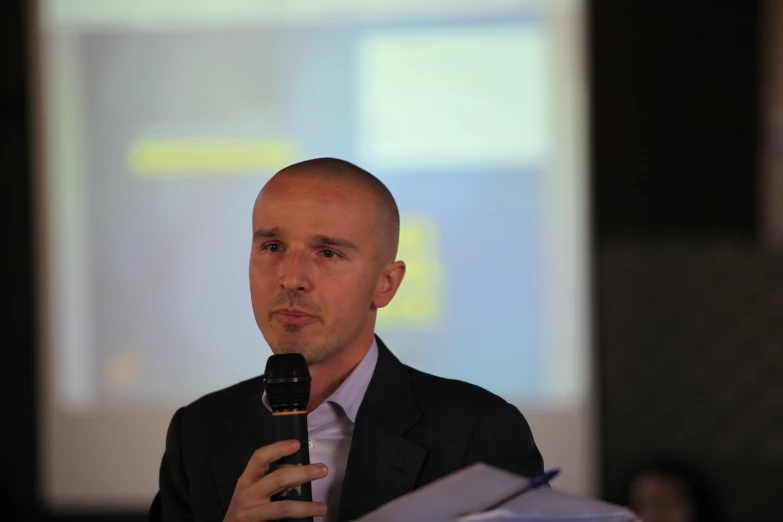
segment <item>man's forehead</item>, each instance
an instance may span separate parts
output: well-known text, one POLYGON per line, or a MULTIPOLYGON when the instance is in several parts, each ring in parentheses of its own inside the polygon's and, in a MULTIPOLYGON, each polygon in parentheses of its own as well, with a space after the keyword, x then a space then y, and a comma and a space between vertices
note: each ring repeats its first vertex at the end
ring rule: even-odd
POLYGON ((253 211, 253 220, 313 221, 317 222, 352 223, 358 220, 366 220, 375 213, 376 209, 370 202, 362 201, 343 201, 331 198, 315 198, 283 199, 262 199, 257 202, 253 211))
POLYGON ((364 187, 325 183, 309 183, 304 179, 302 183, 268 183, 259 194, 254 206, 254 214, 284 213, 288 211, 311 212, 322 214, 328 211, 338 215, 344 214, 351 215, 357 212, 362 213, 368 213, 377 210, 377 203, 373 194, 364 187))
POLYGON ((252 220, 253 228, 276 229, 280 231, 280 235, 293 234, 310 234, 314 235, 323 234, 357 235, 372 232, 374 221, 374 209, 370 204, 361 202, 345 202, 329 199, 322 201, 315 197, 311 200, 303 199, 294 200, 276 199, 262 200, 257 203, 253 213, 252 220))

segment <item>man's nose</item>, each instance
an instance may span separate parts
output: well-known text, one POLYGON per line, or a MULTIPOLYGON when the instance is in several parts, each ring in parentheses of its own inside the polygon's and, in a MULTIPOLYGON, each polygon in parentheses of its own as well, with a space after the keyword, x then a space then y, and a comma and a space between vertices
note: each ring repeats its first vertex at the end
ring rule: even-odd
POLYGON ((280 283, 282 288, 288 291, 304 292, 309 290, 311 286, 309 260, 304 252, 289 252, 283 264, 280 283))

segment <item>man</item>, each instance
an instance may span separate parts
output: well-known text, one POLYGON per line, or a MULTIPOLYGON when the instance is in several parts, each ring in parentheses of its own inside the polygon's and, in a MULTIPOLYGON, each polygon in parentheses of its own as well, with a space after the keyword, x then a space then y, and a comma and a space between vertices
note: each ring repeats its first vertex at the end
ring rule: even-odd
POLYGON ((303 353, 312 377, 308 417, 311 465, 269 471, 271 463, 298 450, 297 441, 276 441, 262 376, 213 393, 176 412, 170 426, 160 473, 160 490, 150 509, 150 521, 249 522, 313 516, 325 521, 351 521, 401 495, 470 464, 481 461, 529 476, 543 472, 543 463, 527 423, 518 410, 500 398, 473 385, 424 374, 400 363, 374 334, 377 311, 391 301, 403 279, 406 264, 396 260, 400 215, 391 193, 376 177, 346 161, 326 158, 297 163, 277 173, 262 189, 253 208, 253 238, 249 269, 251 297, 256 322, 273 353, 303 353), (312 480, 313 502, 269 501, 277 491, 312 480))

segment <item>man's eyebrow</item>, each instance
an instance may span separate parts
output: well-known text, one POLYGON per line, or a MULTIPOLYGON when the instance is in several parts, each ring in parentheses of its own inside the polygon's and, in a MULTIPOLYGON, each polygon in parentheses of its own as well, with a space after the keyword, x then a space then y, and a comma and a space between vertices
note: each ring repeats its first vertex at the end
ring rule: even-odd
POLYGON ((279 237, 280 233, 279 227, 275 227, 270 229, 262 228, 257 229, 254 231, 253 238, 254 240, 260 238, 272 238, 279 237))
POLYGON ((322 235, 317 235, 314 239, 316 243, 320 245, 338 247, 346 249, 350 249, 355 251, 359 251, 359 249, 354 243, 349 240, 342 238, 330 236, 322 235))
MULTIPOLYGON (((358 251, 360 250, 351 240, 333 236, 329 236, 322 234, 320 234, 313 237, 313 242, 319 245, 336 247, 358 251)), ((255 230, 253 236, 254 240, 260 238, 267 239, 280 238, 281 232, 279 227, 274 227, 272 228, 259 228, 255 230)))

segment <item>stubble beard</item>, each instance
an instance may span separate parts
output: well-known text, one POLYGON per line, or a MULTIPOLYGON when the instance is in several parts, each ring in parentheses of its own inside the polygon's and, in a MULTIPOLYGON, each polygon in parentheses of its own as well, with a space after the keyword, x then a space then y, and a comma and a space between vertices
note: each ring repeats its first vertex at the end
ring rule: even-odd
POLYGON ((319 344, 300 337, 300 335, 306 326, 288 324, 283 326, 287 335, 280 339, 273 351, 275 354, 288 353, 298 353, 303 355, 308 365, 320 363, 328 357, 331 351, 331 346, 327 344, 319 344))

